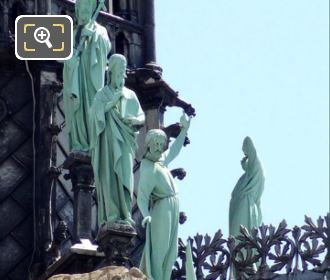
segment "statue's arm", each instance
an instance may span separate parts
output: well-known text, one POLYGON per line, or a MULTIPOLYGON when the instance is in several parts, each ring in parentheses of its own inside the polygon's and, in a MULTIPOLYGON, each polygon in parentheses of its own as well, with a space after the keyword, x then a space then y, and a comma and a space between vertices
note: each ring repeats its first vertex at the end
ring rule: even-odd
POLYGON ((106 56, 110 53, 112 45, 111 46, 111 42, 109 38, 106 30, 105 29, 104 40, 104 41, 106 56))
POLYGON ((131 102, 131 104, 135 104, 131 107, 133 108, 128 116, 127 115, 123 121, 125 122, 125 123, 138 129, 144 125, 145 123, 145 115, 140 104, 138 99, 133 91, 131 91, 131 97, 129 102, 131 102))
POLYGON ((140 172, 140 176, 138 188, 137 203, 140 210, 144 218, 148 217, 150 216, 149 207, 149 203, 151 194, 153 189, 152 178, 149 177, 154 175, 152 171, 149 166, 147 166, 143 161, 141 164, 140 172))
POLYGON ((144 125, 145 121, 145 116, 143 112, 135 116, 130 116, 126 117, 125 122, 126 122, 132 125, 133 126, 137 126, 142 127, 144 125))
POLYGON ((187 121, 183 115, 180 120, 181 128, 181 130, 179 134, 176 139, 171 146, 170 145, 169 151, 165 158, 164 162, 165 166, 169 166, 167 165, 176 158, 180 152, 184 143, 187 132, 189 128, 190 123, 190 119, 188 120, 187 121))
POLYGON ((133 125, 139 125, 143 126, 145 122, 145 115, 143 111, 137 98, 135 96, 138 106, 138 112, 134 121, 133 120, 133 125))
POLYGON ((100 134, 104 131, 105 127, 105 115, 106 111, 105 108, 106 106, 101 97, 101 93, 97 92, 94 99, 91 107, 89 113, 90 139, 90 147, 93 148, 97 145, 98 141, 97 140, 100 134))

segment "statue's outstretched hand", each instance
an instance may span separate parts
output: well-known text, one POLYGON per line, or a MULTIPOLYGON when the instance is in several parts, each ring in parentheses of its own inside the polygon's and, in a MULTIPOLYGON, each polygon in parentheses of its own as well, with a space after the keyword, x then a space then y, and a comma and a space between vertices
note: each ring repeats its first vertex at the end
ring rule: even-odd
POLYGON ((190 125, 190 122, 192 117, 190 115, 187 119, 185 112, 184 111, 180 119, 180 125, 181 125, 183 129, 188 130, 190 125))
POLYGON ((145 228, 146 224, 151 223, 152 219, 152 217, 150 216, 146 216, 142 221, 141 225, 142 225, 143 228, 145 228))

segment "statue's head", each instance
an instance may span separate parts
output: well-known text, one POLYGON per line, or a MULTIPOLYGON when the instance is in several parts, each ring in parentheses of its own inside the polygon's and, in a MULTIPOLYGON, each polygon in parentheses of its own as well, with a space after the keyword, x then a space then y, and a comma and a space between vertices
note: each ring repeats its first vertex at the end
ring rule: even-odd
POLYGON ((248 161, 254 159, 256 156, 256 152, 252 139, 248 136, 246 137, 245 138, 243 142, 242 149, 242 150, 245 156, 244 157, 241 161, 242 168, 246 171, 248 163, 248 161))
POLYGON ((145 140, 145 147, 146 151, 145 153, 145 157, 152 161, 157 161, 159 160, 167 145, 167 136, 165 132, 163 130, 159 129, 152 129, 147 132, 147 134, 145 140))
POLYGON ((78 25, 86 25, 91 19, 95 10, 96 10, 96 0, 76 0, 75 7, 75 13, 78 23, 78 25))
POLYGON ((125 56, 124 56, 120 54, 113 54, 110 58, 108 64, 108 84, 109 84, 116 89, 119 89, 123 87, 125 83, 126 72, 127 62, 125 56))

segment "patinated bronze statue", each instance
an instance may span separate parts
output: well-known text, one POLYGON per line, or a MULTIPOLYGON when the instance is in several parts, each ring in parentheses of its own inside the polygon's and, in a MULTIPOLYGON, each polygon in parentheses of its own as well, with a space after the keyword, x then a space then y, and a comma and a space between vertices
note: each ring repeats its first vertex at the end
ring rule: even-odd
POLYGON ((233 236, 239 235, 240 231, 240 225, 245 226, 249 231, 254 227, 260 226, 262 222, 262 215, 260 201, 264 188, 264 182, 265 180, 263 170, 255 149, 254 145, 250 137, 246 137, 243 142, 242 150, 245 155, 241 162, 244 173, 239 179, 233 191, 230 203, 229 220, 229 234, 233 236))
POLYGON ((168 144, 168 140, 166 135, 161 129, 155 129, 149 130, 146 136, 145 143, 146 152, 140 166, 140 177, 137 204, 143 216, 142 227, 147 224, 146 233, 146 241, 140 267, 143 272, 147 275, 148 279, 155 280, 169 280, 171 275, 173 266, 177 256, 177 240, 179 220, 179 206, 178 191, 175 182, 169 169, 168 165, 179 153, 183 145, 190 122, 183 114, 180 121, 181 125, 181 132, 171 146, 168 153, 164 153, 168 144))
POLYGON ((63 81, 64 85, 63 92, 63 96, 66 126, 69 136, 70 149, 74 151, 83 151, 87 152, 89 149, 89 131, 88 124, 89 120, 88 113, 96 92, 104 86, 104 79, 108 54, 111 48, 111 44, 106 29, 95 22, 97 15, 102 7, 104 1, 100 1, 97 9, 96 6, 96 0, 77 0, 75 6, 75 13, 77 21, 77 26, 74 31, 74 50, 72 58, 64 62, 63 75, 63 81))
POLYGON ((145 117, 135 93, 124 86, 126 67, 126 59, 123 55, 117 54, 113 54, 109 60, 108 81, 106 86, 99 90, 96 94, 90 112, 90 140, 91 144, 90 148, 97 192, 98 204, 98 223, 101 225, 106 222, 111 223, 115 222, 135 224, 131 217, 132 199, 134 181, 133 174, 133 162, 137 145, 135 135, 139 127, 143 126, 145 117))

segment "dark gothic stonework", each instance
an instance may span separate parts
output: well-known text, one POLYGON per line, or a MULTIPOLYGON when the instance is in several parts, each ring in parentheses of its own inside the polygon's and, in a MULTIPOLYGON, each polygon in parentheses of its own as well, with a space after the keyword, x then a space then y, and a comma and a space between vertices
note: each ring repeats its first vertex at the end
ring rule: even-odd
POLYGON ((113 224, 105 224, 101 227, 99 231, 96 239, 99 246, 100 251, 104 252, 106 258, 102 264, 102 266, 109 266, 113 265, 131 267, 133 266, 129 258, 129 251, 133 246, 132 240, 137 234, 134 228, 127 224, 111 223, 113 224))
POLYGON ((79 243, 81 239, 87 239, 92 240, 92 196, 95 189, 94 182, 94 178, 93 169, 91 165, 91 160, 90 156, 85 153, 77 152, 71 152, 62 167, 69 170, 69 174, 66 174, 65 179, 71 179, 72 186, 72 190, 74 194, 74 200, 73 221, 74 223, 73 240, 75 243, 79 243))
MULTIPOLYGON (((94 252, 91 258, 85 256, 85 250, 70 249, 79 239, 87 237, 92 243, 96 236, 96 200, 90 183, 86 183, 89 187, 80 188, 75 187, 75 175, 80 181, 79 173, 91 174, 88 165, 62 166, 69 154, 62 100, 62 65, 52 61, 26 62, 17 60, 14 55, 14 19, 21 14, 67 14, 73 17, 74 11, 74 2, 70 0, 2 0, 0 4, 0 180, 0 214, 3 218, 0 227, 0 279, 11 280, 17 279, 22 280, 27 279, 30 273, 35 279, 39 274, 46 276, 61 271, 84 271, 98 266, 101 256, 94 252), (76 218, 86 215, 88 219, 81 221, 76 218), (44 273, 49 265, 56 261, 47 271, 51 274, 44 273), (81 205, 86 203, 89 205, 85 210, 81 205), (83 262, 90 264, 82 267, 83 262), (66 180, 70 176, 74 178, 66 180)), ((97 20, 106 28, 112 43, 112 53, 117 52, 124 54, 128 60, 128 76, 127 85, 136 90, 141 104, 147 115, 146 126, 140 130, 139 142, 141 147, 146 129, 163 127, 163 115, 167 106, 179 106, 191 115, 195 113, 191 105, 179 99, 178 95, 161 77, 162 70, 156 63, 154 27, 154 0, 106 0, 107 5, 112 14, 101 12, 97 20), (146 85, 145 81, 150 78, 156 79, 151 85, 146 85)), ((133 264, 138 265, 144 242, 144 231, 140 226, 141 216, 135 204, 132 215, 137 222, 137 235, 133 239, 135 246, 128 251, 133 264)), ((139 158, 137 158, 134 170, 137 179, 139 171, 139 158)), ((134 192, 134 202, 137 196, 134 192)))
POLYGON ((0 227, 0 279, 20 279, 20 275, 27 272, 27 268, 31 258, 33 247, 33 175, 32 122, 32 111, 33 106, 31 88, 31 81, 24 68, 24 63, 13 65, 14 57, 2 57, 0 65, 0 107, 1 105, 0 119, 0 211, 1 220, 0 227), (13 66, 7 68, 5 64, 13 66))

